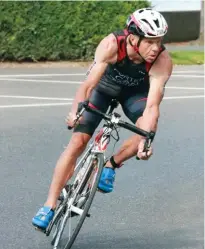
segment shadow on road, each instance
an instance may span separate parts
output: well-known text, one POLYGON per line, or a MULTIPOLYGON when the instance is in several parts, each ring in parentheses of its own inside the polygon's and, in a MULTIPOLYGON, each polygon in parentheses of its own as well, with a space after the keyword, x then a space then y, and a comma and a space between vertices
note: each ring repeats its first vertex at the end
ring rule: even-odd
POLYGON ((117 233, 112 235, 106 234, 94 236, 89 234, 86 236, 79 236, 71 249, 131 249, 189 249, 199 249, 203 248, 203 243, 202 239, 197 239, 191 238, 186 235, 190 231, 184 230, 174 230, 168 232, 160 233, 162 234, 153 232, 148 234, 142 232, 141 236, 137 233, 135 237, 133 233, 132 235, 122 236, 117 233))

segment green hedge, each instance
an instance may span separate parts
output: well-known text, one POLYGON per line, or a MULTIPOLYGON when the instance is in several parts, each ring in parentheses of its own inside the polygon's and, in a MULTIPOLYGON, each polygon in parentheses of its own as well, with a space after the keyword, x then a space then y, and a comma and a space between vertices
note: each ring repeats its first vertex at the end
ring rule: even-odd
POLYGON ((62 2, 58 1, 54 2, 16 2, 0 2, 0 60, 28 61, 57 60, 87 60, 92 58, 95 49, 99 41, 106 35, 116 30, 124 28, 127 16, 136 9, 148 6, 150 2, 144 1, 121 1, 102 2, 92 1, 62 2))

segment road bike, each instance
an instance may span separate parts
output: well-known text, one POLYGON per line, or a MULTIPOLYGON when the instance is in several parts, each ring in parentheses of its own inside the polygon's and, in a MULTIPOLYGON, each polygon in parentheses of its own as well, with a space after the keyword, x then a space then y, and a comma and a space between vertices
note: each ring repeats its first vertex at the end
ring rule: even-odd
POLYGON ((103 118, 106 122, 92 141, 75 167, 73 175, 61 192, 61 193, 58 199, 58 203, 53 220, 49 224, 48 228, 44 231, 48 237, 53 229, 53 234, 51 243, 54 249, 58 249, 62 240, 62 236, 65 231, 65 226, 68 230, 68 234, 66 231, 66 242, 64 246, 59 248, 69 249, 71 248, 81 228, 86 217, 90 217, 89 210, 96 192, 98 189, 98 183, 104 166, 106 161, 105 153, 108 145, 113 137, 117 142, 119 139, 118 127, 122 127, 128 130, 145 137, 145 150, 148 150, 154 137, 154 132, 147 132, 121 120, 120 114, 113 112, 115 108, 117 108, 118 104, 117 100, 113 99, 110 105, 107 113, 103 113, 96 109, 92 108, 88 101, 81 103, 81 107, 77 114, 76 124, 85 110, 93 113, 103 118), (114 131, 117 136, 114 136, 114 131))

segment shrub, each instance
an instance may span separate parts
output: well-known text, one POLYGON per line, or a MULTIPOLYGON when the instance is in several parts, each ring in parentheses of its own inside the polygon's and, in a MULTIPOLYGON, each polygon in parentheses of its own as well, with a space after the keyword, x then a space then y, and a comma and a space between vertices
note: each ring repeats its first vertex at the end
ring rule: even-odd
POLYGON ((32 1, 26 2, 21 2, 16 1, 12 2, 0 2, 0 60, 31 61, 56 60, 87 60, 92 58, 96 47, 99 42, 103 37, 111 32, 124 28, 127 16, 136 9, 149 6, 149 2, 145 1, 104 1, 100 2, 96 1, 75 1, 63 2, 59 1, 51 2, 32 1))

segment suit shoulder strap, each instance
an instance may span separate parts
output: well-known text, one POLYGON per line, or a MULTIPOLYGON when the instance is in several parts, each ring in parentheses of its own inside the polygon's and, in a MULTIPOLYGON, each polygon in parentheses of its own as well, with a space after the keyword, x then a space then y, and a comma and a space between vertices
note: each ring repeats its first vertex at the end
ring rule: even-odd
POLYGON ((126 29, 125 30, 116 32, 113 32, 113 33, 115 36, 117 41, 118 49, 118 53, 117 62, 119 62, 123 60, 127 55, 126 46, 126 40, 128 33, 126 29))

